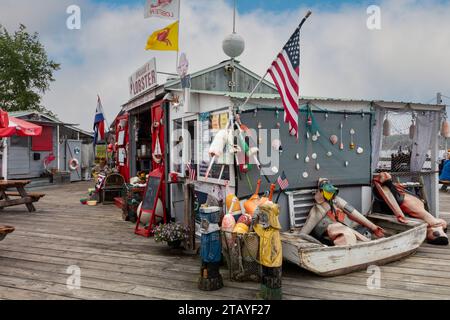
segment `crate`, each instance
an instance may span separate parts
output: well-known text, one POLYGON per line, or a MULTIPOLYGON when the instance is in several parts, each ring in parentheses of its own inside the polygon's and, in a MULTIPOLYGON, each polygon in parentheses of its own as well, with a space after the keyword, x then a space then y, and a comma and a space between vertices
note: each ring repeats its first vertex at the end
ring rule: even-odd
POLYGON ((56 184, 67 184, 71 182, 70 179, 70 172, 64 172, 60 171, 62 172, 57 172, 52 174, 50 177, 50 182, 56 184))
POLYGON ((262 270, 259 260, 259 236, 254 232, 246 234, 241 234, 221 231, 222 249, 222 253, 225 259, 229 272, 230 280, 239 282, 250 281, 260 282, 262 270))
POLYGON ((145 191, 145 188, 139 187, 135 187, 129 184, 124 184, 122 192, 123 197, 122 216, 123 220, 132 222, 136 222, 137 216, 137 211, 139 203, 142 201, 143 195, 145 191))

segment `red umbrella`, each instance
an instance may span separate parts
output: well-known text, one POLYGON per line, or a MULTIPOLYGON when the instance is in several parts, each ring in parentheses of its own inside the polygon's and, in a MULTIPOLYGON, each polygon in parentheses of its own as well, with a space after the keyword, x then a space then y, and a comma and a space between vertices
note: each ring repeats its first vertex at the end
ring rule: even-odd
POLYGON ((14 135, 23 136, 37 136, 41 135, 42 131, 42 127, 38 125, 29 122, 13 117, 9 117, 9 125, 5 128, 0 128, 0 138, 9 137, 14 135))

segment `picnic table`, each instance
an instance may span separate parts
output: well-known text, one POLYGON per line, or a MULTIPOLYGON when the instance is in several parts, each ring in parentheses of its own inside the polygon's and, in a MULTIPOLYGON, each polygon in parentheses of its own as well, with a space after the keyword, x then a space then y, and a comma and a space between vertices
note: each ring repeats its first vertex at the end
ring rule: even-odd
POLYGON ((0 210, 6 207, 25 204, 29 212, 33 212, 37 210, 32 203, 36 202, 46 194, 40 193, 29 193, 25 190, 25 186, 31 182, 30 180, 0 180, 0 210), (8 189, 16 189, 17 192, 8 191, 8 189))

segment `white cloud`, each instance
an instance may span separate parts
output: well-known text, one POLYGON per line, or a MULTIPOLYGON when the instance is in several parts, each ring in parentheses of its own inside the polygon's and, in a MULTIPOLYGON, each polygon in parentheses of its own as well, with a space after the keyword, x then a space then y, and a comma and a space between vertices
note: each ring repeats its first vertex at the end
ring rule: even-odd
MULTIPOLYGON (((301 94, 311 96, 381 99, 428 102, 438 90, 450 95, 450 4, 439 1, 390 0, 381 2, 382 31, 371 31, 366 28, 366 6, 344 6, 335 12, 321 11, 320 7, 313 8, 313 15, 304 27, 302 35, 301 94)), ((95 109, 97 92, 101 95, 108 120, 111 122, 122 104, 128 99, 128 76, 151 57, 156 56, 159 70, 169 72, 175 71, 175 53, 144 51, 147 36, 154 30, 168 24, 167 20, 143 19, 143 8, 139 6, 114 6, 94 3, 90 0, 40 0, 38 5, 32 0, 2 0, 0 7, 0 21, 11 30, 21 23, 38 32, 51 57, 62 64, 62 69, 56 73, 56 81, 44 98, 45 105, 60 116, 63 121, 78 123, 85 129, 91 129, 95 109), (69 4, 78 4, 82 11, 82 29, 78 31, 66 30, 65 25, 67 15, 65 11, 69 4)), ((221 48, 222 39, 231 31, 231 8, 225 1, 185 0, 182 5, 181 47, 187 54, 193 71, 205 68, 226 59, 221 48)), ((301 8, 291 11, 274 13, 257 10, 238 17, 238 31, 246 40, 246 50, 240 59, 242 64, 262 74, 286 41, 307 9, 301 8)))

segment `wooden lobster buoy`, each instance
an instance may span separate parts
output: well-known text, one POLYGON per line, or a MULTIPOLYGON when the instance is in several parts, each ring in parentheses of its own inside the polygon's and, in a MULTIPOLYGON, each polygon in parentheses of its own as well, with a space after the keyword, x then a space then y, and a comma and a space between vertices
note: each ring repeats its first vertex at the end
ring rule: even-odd
POLYGON ((202 207, 200 210, 201 225, 200 223, 201 243, 200 255, 202 259, 202 263, 200 271, 200 276, 198 282, 198 289, 205 291, 214 291, 223 287, 223 280, 219 270, 222 258, 220 228, 218 224, 220 220, 220 215, 221 211, 220 207, 202 207))

